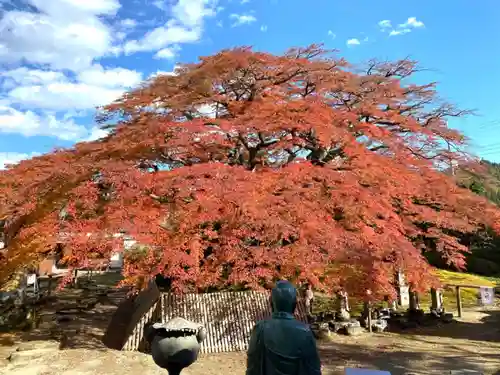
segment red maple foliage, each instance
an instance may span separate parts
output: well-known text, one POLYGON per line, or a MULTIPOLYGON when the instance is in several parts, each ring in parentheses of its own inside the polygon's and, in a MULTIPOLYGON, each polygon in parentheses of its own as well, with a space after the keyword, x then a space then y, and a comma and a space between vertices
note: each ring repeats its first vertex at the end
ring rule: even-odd
POLYGON ((438 99, 434 84, 418 85, 407 81, 418 69, 416 63, 407 59, 390 63, 371 61, 363 72, 351 68, 348 63, 318 45, 293 49, 280 56, 236 47, 176 69, 175 74, 157 76, 101 110, 100 121, 112 131, 108 137, 27 160, 0 173, 0 212, 22 227, 12 235, 6 260, 0 267, 3 276, 63 241, 71 253, 66 260, 71 267, 85 267, 93 257, 108 256, 119 244, 113 233, 126 232, 143 246, 125 254, 125 282, 141 287, 158 273, 168 277, 176 290, 203 290, 210 287, 234 286, 260 288, 279 278, 311 282, 317 287, 333 290, 342 287, 352 294, 364 294, 369 287, 375 296, 393 295, 394 273, 401 269, 418 291, 436 282, 424 256, 426 251, 438 252, 451 264, 463 269, 465 248, 457 239, 458 234, 486 226, 499 226, 500 214, 493 205, 455 184, 454 180, 443 172, 443 168, 468 158, 459 151, 466 141, 460 133, 447 127, 446 118, 465 114, 438 99))

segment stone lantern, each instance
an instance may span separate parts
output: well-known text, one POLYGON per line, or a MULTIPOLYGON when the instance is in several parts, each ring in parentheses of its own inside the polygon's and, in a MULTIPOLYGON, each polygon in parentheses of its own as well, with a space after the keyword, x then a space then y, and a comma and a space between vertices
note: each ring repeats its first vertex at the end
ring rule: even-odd
POLYGON ((203 326, 179 317, 172 319, 166 323, 156 323, 148 327, 145 332, 146 340, 149 342, 153 359, 156 365, 167 370, 170 375, 179 375, 183 369, 194 363, 198 358, 202 341, 206 338, 206 331, 203 326))

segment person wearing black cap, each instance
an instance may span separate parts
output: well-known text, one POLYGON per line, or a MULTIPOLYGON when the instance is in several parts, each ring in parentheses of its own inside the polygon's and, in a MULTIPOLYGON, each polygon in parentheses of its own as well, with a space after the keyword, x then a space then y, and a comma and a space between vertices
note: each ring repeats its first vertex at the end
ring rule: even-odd
POLYGON ((247 366, 246 375, 321 375, 321 365, 315 339, 311 330, 307 325, 295 319, 293 314, 297 303, 297 290, 289 281, 279 281, 273 289, 271 294, 272 310, 272 319, 260 321, 255 325, 251 335, 247 356, 247 366))

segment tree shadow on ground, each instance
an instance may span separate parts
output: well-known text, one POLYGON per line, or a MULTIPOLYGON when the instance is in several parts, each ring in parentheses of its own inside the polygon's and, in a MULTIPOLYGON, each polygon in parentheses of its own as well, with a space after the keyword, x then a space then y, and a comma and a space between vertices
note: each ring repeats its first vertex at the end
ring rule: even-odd
POLYGON ((441 324, 438 326, 420 327, 413 329, 407 329, 397 333, 408 334, 415 336, 424 336, 447 337, 447 338, 500 343, 500 310, 478 310, 464 313, 464 317, 469 318, 472 314, 473 318, 465 321, 459 319, 453 322, 441 324))
POLYGON ((102 274, 93 275, 91 284, 84 286, 51 291, 50 295, 43 296, 31 311, 32 319, 32 329, 23 331, 13 331, 6 334, 0 341, 0 346, 12 346, 19 342, 36 341, 58 341, 60 349, 77 348, 99 350, 108 349, 102 342, 103 336, 108 326, 112 316, 118 305, 126 298, 127 290, 115 288, 120 278, 114 273, 106 275, 102 274))
POLYGON ((342 374, 346 367, 373 369, 388 371, 393 375, 428 374, 449 374, 453 371, 464 371, 482 373, 491 373, 491 369, 500 367, 500 354, 486 354, 479 357, 477 353, 468 353, 439 349, 428 352, 419 352, 395 345, 368 347, 358 344, 330 343, 325 345, 320 345, 320 355, 325 369, 323 375, 342 374))

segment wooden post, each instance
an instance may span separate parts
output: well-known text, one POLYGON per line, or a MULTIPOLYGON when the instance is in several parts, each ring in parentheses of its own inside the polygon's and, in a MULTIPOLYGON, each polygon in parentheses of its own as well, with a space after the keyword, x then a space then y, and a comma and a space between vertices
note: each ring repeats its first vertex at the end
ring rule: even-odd
POLYGON ((442 300, 442 291, 437 289, 432 288, 431 291, 431 310, 433 310, 439 313, 441 313, 443 309, 442 300))
POLYGON ((414 311, 420 310, 419 298, 418 293, 412 290, 410 290, 409 295, 409 310, 414 311))
POLYGON ((366 308, 367 306, 368 324, 369 332, 372 333, 372 313, 371 298, 370 300, 371 294, 371 290, 367 290, 366 293, 367 297, 366 308))
POLYGON ((369 332, 372 333, 372 313, 371 304, 372 303, 368 302, 368 320, 369 332))
POLYGON ((49 274, 48 277, 48 287, 47 296, 50 296, 51 295, 52 283, 52 274, 49 274))
POLYGON ((461 291, 460 286, 456 286, 456 300, 458 313, 458 317, 462 317, 462 308, 461 295, 461 291))

